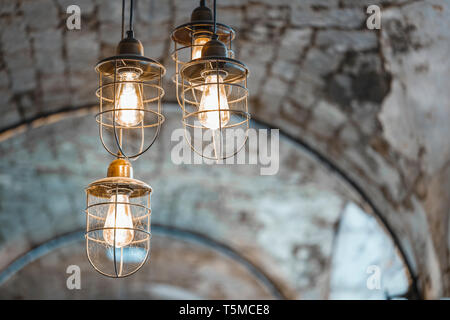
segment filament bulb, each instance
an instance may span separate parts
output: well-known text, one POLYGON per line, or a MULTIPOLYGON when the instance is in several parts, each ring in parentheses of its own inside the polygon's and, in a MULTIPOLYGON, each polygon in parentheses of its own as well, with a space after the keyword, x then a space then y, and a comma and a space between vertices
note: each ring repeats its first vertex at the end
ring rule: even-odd
POLYGON ((229 122, 230 116, 229 107, 224 85, 219 83, 223 82, 221 75, 211 74, 206 76, 206 83, 200 103, 199 107, 199 111, 208 111, 206 112, 200 112, 198 116, 200 123, 205 127, 214 130, 224 126, 229 122))
POLYGON ((210 39, 207 37, 198 37, 194 39, 194 45, 192 51, 192 60, 197 59, 202 57, 202 53, 203 45, 205 45, 210 39))
POLYGON ((110 203, 104 227, 103 234, 104 240, 110 245, 119 248, 124 247, 131 243, 134 237, 133 224, 130 205, 129 204, 129 199, 128 195, 113 195, 110 199, 110 203))
MULTIPOLYGON (((142 121, 144 117, 142 91, 139 83, 131 82, 120 82, 117 92, 115 111, 115 116, 116 122, 120 125, 128 127, 137 125, 142 121)), ((137 77, 136 73, 132 72, 124 72, 119 75, 121 81, 135 81, 137 77)))

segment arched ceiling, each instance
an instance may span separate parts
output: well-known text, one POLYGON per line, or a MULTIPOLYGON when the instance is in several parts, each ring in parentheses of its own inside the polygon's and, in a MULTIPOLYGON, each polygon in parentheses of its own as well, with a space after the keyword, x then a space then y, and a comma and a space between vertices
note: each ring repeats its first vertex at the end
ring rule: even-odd
MULTIPOLYGON (((341 0, 307 1, 247 1, 220 0, 219 5, 219 20, 234 26, 239 34, 235 42, 236 56, 247 64, 251 71, 249 86, 251 94, 250 106, 253 117, 275 127, 314 150, 334 164, 359 187, 399 240, 424 296, 431 298, 449 294, 448 230, 450 165, 450 147, 448 143, 450 112, 448 84, 450 73, 448 54, 450 47, 448 14, 450 9, 449 3, 440 1, 363 1, 341 0), (383 8, 381 31, 368 31, 365 26, 367 4, 378 4, 383 8)), ((26 123, 39 124, 41 116, 90 106, 96 103, 93 92, 97 82, 93 67, 99 58, 112 54, 120 35, 120 1, 10 0, 0 3, 0 92, 2 111, 0 126, 2 140, 27 128, 26 123), (65 28, 65 7, 74 3, 79 4, 82 12, 82 27, 80 31, 70 31, 65 28)), ((169 32, 178 24, 186 21, 197 1, 165 0, 141 1, 137 4, 136 34, 143 41, 147 55, 159 59, 169 69, 165 83, 166 101, 175 101, 173 84, 169 81, 175 67, 170 58, 169 32)), ((45 167, 56 156, 51 147, 43 151, 43 170, 53 171, 56 184, 66 173, 62 167, 45 167)), ((81 160, 99 153, 98 141, 71 152, 81 160)), ((52 137, 57 145, 64 136, 56 129, 52 137)), ((39 143, 23 142, 31 153, 39 143)), ((9 141, 2 154, 12 151, 9 141)), ((12 180, 7 188, 15 188, 12 180)), ((28 135, 26 140, 33 141, 33 136, 28 135)))
POLYGON ((98 129, 93 114, 67 117, 59 121, 32 129, 0 143, 0 152, 5 155, 1 160, 0 218, 0 297, 37 298, 42 286, 41 297, 50 298, 65 286, 66 268, 72 264, 80 266, 85 292, 67 293, 68 297, 102 298, 135 297, 141 292, 142 283, 148 283, 144 298, 157 297, 159 293, 150 290, 153 284, 174 287, 197 297, 218 298, 239 298, 232 290, 239 290, 240 298, 286 298, 323 299, 331 297, 361 297, 384 298, 384 290, 378 296, 366 288, 366 268, 370 265, 380 266, 385 279, 400 277, 399 281, 386 281, 382 289, 403 295, 408 287, 407 273, 392 241, 376 221, 360 208, 371 209, 354 189, 338 175, 301 146, 282 136, 280 142, 279 172, 274 176, 260 176, 261 165, 204 165, 175 164, 172 160, 172 148, 184 140, 173 140, 173 131, 180 127, 178 106, 168 104, 165 111, 166 121, 157 141, 151 150, 133 164, 135 178, 149 183, 154 190, 152 197, 152 218, 156 238, 150 260, 137 276, 127 279, 132 285, 127 289, 125 284, 112 284, 90 267, 84 253, 81 233, 68 243, 65 235, 85 228, 85 187, 93 181, 104 177, 111 157, 99 145, 98 129), (345 261, 349 254, 355 273, 349 273, 345 261), (90 287, 108 287, 102 295, 90 287), (47 280, 35 276, 41 272, 48 274, 47 280), (179 235, 174 244, 167 236, 179 235), (67 244, 48 249, 61 241, 67 244))
POLYGON ((131 278, 121 279, 113 279, 100 276, 97 272, 89 272, 92 268, 86 258, 85 247, 83 240, 57 249, 40 259, 29 264, 2 287, 0 298, 29 299, 158 299, 231 299, 247 299, 251 297, 258 299, 272 299, 276 298, 269 289, 244 267, 235 261, 210 248, 198 245, 168 237, 155 235, 152 239, 152 250, 150 262, 141 271, 131 278), (79 266, 81 273, 80 290, 68 290, 66 286, 67 277, 66 268, 72 265, 79 266))

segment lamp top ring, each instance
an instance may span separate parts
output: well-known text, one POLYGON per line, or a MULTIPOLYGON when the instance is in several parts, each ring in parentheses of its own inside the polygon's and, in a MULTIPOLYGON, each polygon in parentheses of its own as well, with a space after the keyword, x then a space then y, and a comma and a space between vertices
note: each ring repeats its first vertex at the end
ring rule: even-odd
POLYGON ((121 54, 113 56, 100 60, 95 67, 96 71, 110 77, 114 77, 114 74, 121 68, 125 67, 129 67, 138 69, 142 71, 139 78, 141 80, 150 80, 160 76, 164 76, 166 72, 165 68, 162 64, 155 60, 144 56, 131 54, 121 54))
MULTIPOLYGON (((206 20, 204 21, 198 21, 190 22, 180 25, 173 30, 171 36, 173 41, 182 45, 189 46, 192 44, 192 38, 195 33, 200 31, 200 30, 211 33, 212 37, 213 33, 214 22, 206 20)), ((225 24, 217 23, 217 28, 216 33, 220 41, 224 42, 225 44, 229 44, 235 37, 235 32, 233 28, 225 24)))
POLYGON ((190 61, 181 67, 180 74, 187 80, 194 83, 201 82, 203 78, 202 75, 205 74, 205 71, 209 71, 213 72, 216 70, 226 75, 223 79, 224 82, 233 82, 240 81, 244 79, 249 75, 249 71, 245 64, 235 59, 226 57, 218 57, 213 56, 209 57, 201 58, 190 61))
POLYGON ((152 192, 152 188, 147 184, 139 180, 131 178, 125 177, 108 177, 97 180, 93 182, 86 188, 86 192, 100 198, 107 198, 111 197, 111 190, 118 189, 126 189, 131 191, 129 196, 131 198, 143 196, 152 192))

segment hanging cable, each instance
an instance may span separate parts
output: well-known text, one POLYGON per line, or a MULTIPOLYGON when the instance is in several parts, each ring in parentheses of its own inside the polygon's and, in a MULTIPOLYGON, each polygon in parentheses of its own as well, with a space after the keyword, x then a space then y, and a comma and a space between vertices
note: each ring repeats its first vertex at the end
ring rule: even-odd
POLYGON ((129 31, 133 31, 133 7, 134 1, 132 0, 130 0, 130 9, 129 26, 129 31))
POLYGON ((121 39, 125 38, 124 37, 124 31, 125 15, 125 0, 122 0, 122 17, 121 34, 121 39))
POLYGON ((216 35, 217 30, 216 15, 216 0, 214 0, 213 3, 213 9, 214 25, 214 35, 216 35))

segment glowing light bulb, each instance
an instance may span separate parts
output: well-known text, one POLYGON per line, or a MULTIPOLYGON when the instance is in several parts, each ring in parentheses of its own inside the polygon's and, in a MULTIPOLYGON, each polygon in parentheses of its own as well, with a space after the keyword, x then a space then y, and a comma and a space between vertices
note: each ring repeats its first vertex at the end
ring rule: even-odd
POLYGON ((195 39, 194 40, 194 45, 192 51, 192 60, 196 59, 201 58, 202 55, 201 55, 203 47, 203 45, 207 43, 210 39, 206 37, 199 37, 195 39))
POLYGON ((229 107, 224 85, 221 84, 217 85, 217 82, 222 82, 222 77, 215 74, 206 75, 206 83, 200 103, 199 107, 199 111, 207 111, 209 112, 202 112, 198 114, 199 122, 205 127, 214 130, 224 126, 229 122, 230 116, 229 107), (207 110, 218 110, 216 111, 209 111, 207 110), (219 113, 219 105, 221 110, 219 113))
POLYGON ((133 225, 132 217, 129 202, 129 197, 126 195, 117 195, 117 205, 116 202, 116 195, 111 196, 111 203, 109 207, 104 227, 107 228, 113 228, 103 230, 103 235, 104 239, 109 245, 114 246, 115 242, 115 247, 120 248, 126 246, 132 242, 134 236, 133 225), (121 228, 132 228, 130 229, 119 229, 121 228), (117 209, 117 215, 116 212, 116 207, 117 209))
MULTIPOLYGON (((141 88, 138 83, 128 82, 120 82, 117 92, 115 112, 116 122, 120 125, 130 127, 138 124, 144 119, 143 102, 141 88)), ((124 72, 119 76, 121 81, 134 81, 137 77, 136 73, 132 72, 124 72)))

